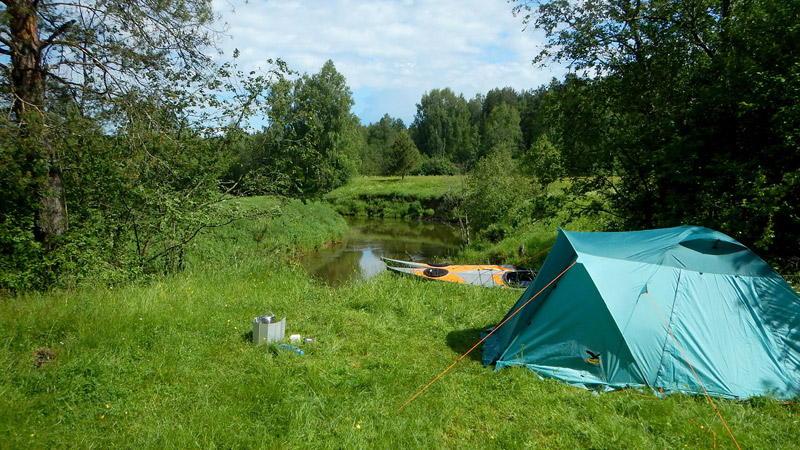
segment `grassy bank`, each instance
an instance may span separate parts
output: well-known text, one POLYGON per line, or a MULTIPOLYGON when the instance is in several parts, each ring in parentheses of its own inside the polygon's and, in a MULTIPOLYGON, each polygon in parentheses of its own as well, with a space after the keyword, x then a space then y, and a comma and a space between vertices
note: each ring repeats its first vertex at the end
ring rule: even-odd
POLYGON ((419 219, 424 218, 449 218, 449 209, 444 203, 443 198, 448 191, 456 189, 461 184, 461 176, 406 176, 405 178, 395 177, 366 177, 356 178, 346 185, 329 193, 324 197, 340 214, 347 215, 419 219))
POLYGON ((320 203, 304 203, 298 200, 280 201, 271 197, 252 197, 237 199, 230 204, 230 208, 237 208, 241 216, 255 216, 254 218, 236 221, 223 227, 206 229, 187 247, 186 264, 188 268, 201 267, 211 264, 225 264, 234 263, 246 258, 283 257, 292 258, 300 254, 315 250, 342 239, 347 231, 347 225, 343 218, 328 206, 320 203))
MULTIPOLYGON (((478 340, 480 331, 497 323, 520 293, 420 281, 384 274, 368 282, 334 289, 308 278, 299 267, 284 260, 286 238, 314 237, 321 212, 297 204, 280 206, 284 212, 295 211, 295 219, 243 222, 197 241, 194 261, 184 273, 144 284, 27 295, 0 300, 0 448, 635 448, 735 448, 706 399, 677 395, 664 400, 633 391, 598 395, 551 380, 540 380, 526 369, 507 369, 497 372, 481 367, 478 348, 403 410, 396 409, 478 340), (252 318, 269 310, 287 319, 287 333, 313 337, 316 342, 302 345, 303 355, 248 341, 252 318)), ((797 404, 781 404, 759 399, 743 402, 715 401, 742 448, 791 448, 800 442, 800 409, 797 404)))
MULTIPOLYGON (((0 384, 0 436, 7 447, 240 448, 513 448, 527 446, 538 448, 707 448, 734 448, 707 401, 681 395, 662 400, 630 392, 597 395, 552 381, 542 381, 523 368, 494 372, 479 365, 477 353, 468 357, 401 412, 396 409, 475 342, 480 330, 496 322, 516 298, 516 292, 470 288, 442 283, 422 283, 386 274, 371 282, 335 290, 308 281, 298 268, 265 261, 249 262, 194 271, 150 286, 21 297, 0 305, 3 375, 0 384), (269 309, 288 320, 287 331, 315 337, 316 342, 303 346, 304 356, 247 341, 251 318, 269 309), (44 348, 54 351, 53 359, 34 368, 34 351, 44 348)), ((717 404, 743 448, 789 448, 800 441, 800 408, 761 400, 735 402, 719 400, 717 404)))
POLYGON ((597 218, 584 217, 579 219, 570 219, 561 214, 560 216, 521 226, 513 230, 503 239, 497 242, 490 242, 486 240, 475 240, 459 253, 459 262, 468 263, 477 261, 498 264, 521 264, 522 267, 538 269, 544 261, 557 236, 559 227, 569 231, 598 231, 600 225, 597 218))

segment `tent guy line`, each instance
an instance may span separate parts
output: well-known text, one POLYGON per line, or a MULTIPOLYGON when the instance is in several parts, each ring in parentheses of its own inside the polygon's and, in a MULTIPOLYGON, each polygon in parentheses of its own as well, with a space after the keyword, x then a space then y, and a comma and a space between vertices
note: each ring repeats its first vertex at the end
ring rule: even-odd
POLYGON ((576 260, 565 269, 545 286, 542 288, 527 301, 487 334, 443 371, 432 380, 401 406, 396 411, 400 411, 429 387, 465 357, 486 340, 490 336, 499 329, 509 320, 540 294, 567 272, 567 271, 578 262, 576 260))
POLYGON ((728 433, 736 446, 738 450, 741 450, 741 448, 725 420, 699 377, 693 367, 675 336, 671 328, 667 322, 649 291, 645 289, 645 292, 666 328, 680 352, 684 360, 691 370, 701 387, 705 395, 728 433))
POLYGON ((527 262, 535 258, 552 249, 552 245, 539 252, 525 259, 514 265, 516 267, 518 267, 527 262))

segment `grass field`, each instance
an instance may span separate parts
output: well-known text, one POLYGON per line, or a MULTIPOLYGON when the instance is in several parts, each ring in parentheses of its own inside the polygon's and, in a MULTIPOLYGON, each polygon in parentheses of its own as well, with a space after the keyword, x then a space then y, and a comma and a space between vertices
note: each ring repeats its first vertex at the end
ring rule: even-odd
POLYGON ((449 219, 450 211, 443 203, 443 198, 447 192, 457 190, 463 181, 463 176, 406 176, 405 178, 395 177, 361 177, 353 179, 350 183, 326 194, 324 199, 340 213, 346 215, 419 219, 428 218, 449 219))
POLYGON ((365 195, 382 196, 400 196, 422 198, 442 197, 449 189, 459 186, 463 177, 459 176, 407 176, 403 178, 402 177, 360 177, 354 179, 349 183, 325 195, 325 199, 329 200, 344 197, 356 197, 365 195))
MULTIPOLYGON (((311 279, 297 266, 284 260, 285 251, 263 235, 283 233, 301 244, 315 236, 335 236, 335 223, 315 232, 312 218, 326 213, 296 204, 284 209, 294 211, 294 220, 244 223, 196 243, 207 264, 194 263, 183 273, 140 284, 26 295, 0 299, 0 448, 567 448, 711 448, 730 449, 736 447, 706 398, 680 395, 659 400, 646 392, 593 393, 550 380, 541 380, 525 369, 492 370, 481 366, 478 348, 401 411, 397 409, 474 344, 482 330, 499 322, 520 293, 422 281, 384 274, 368 282, 332 288, 311 279), (252 318, 268 311, 287 319, 287 333, 313 337, 315 342, 302 345, 303 356, 271 345, 256 346, 249 341, 252 318)), ((741 448, 796 448, 800 439, 800 408, 797 403, 781 404, 763 398, 746 401, 714 400, 741 448)))

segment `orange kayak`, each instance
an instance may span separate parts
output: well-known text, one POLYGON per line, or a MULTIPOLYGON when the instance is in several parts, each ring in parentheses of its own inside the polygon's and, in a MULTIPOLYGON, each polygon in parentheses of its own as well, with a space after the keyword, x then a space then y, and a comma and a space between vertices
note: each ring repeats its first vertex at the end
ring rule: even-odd
POLYGON ((417 276, 427 279, 453 282, 461 284, 467 284, 486 287, 521 288, 527 287, 535 276, 535 272, 527 269, 518 269, 513 266, 503 265, 467 265, 422 263, 382 258, 389 270, 400 273, 417 276))

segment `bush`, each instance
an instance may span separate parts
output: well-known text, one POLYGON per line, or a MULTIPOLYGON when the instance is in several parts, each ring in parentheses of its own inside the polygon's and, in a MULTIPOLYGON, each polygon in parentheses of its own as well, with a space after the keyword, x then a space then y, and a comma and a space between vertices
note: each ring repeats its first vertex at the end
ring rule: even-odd
POLYGON ((416 173, 420 175, 425 175, 429 176, 434 175, 457 175, 460 171, 448 158, 437 157, 425 160, 419 169, 416 173))
POLYGON ((529 180, 517 172, 515 165, 508 152, 495 152, 481 159, 467 177, 467 192, 464 207, 468 214, 470 227, 475 231, 474 235, 484 234, 485 238, 495 241, 502 239, 506 228, 513 228, 522 223, 530 220, 526 213, 527 204, 536 194, 529 180))

